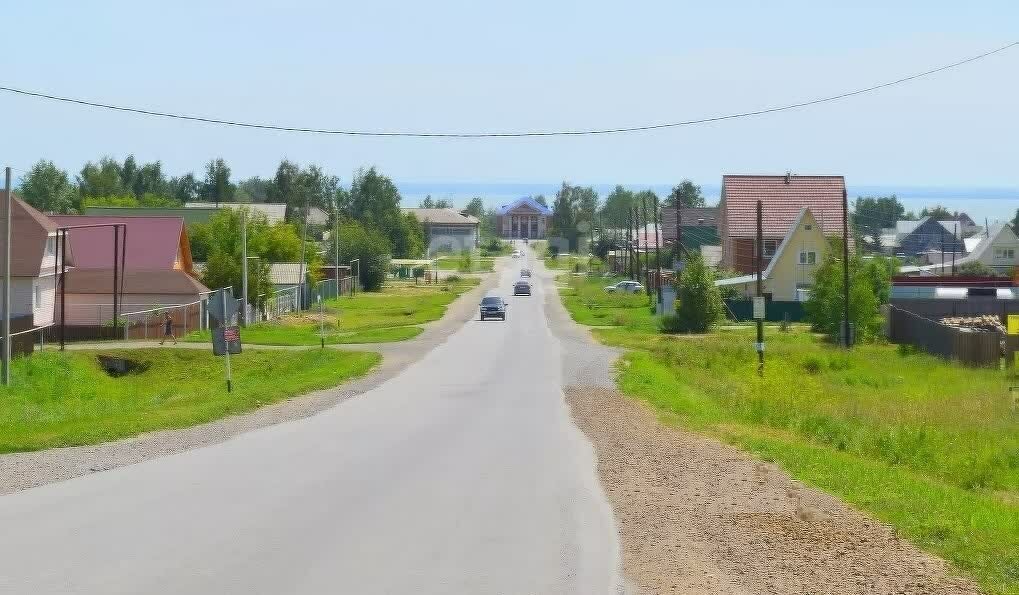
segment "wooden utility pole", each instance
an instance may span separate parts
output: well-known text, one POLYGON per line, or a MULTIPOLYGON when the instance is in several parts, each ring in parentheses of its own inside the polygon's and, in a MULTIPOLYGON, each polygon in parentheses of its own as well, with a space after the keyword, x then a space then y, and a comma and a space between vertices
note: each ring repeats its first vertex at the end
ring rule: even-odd
MULTIPOLYGON (((756 293, 758 300, 764 300, 763 289, 763 229, 762 202, 758 199, 756 207, 756 227, 757 235, 756 242, 757 246, 756 255, 756 293)), ((758 353, 758 374, 763 376, 764 364, 764 337, 763 324, 764 320, 762 316, 757 316, 756 333, 757 342, 755 347, 758 353)))
POLYGON ((849 348, 851 342, 850 333, 850 285, 849 262, 849 247, 848 204, 847 191, 843 189, 842 213, 843 217, 843 270, 844 296, 843 344, 845 348, 849 348))
POLYGON ((11 347, 10 324, 11 296, 11 252, 12 214, 12 175, 10 167, 5 167, 5 240, 4 259, 5 263, 4 274, 3 319, 2 382, 5 386, 10 385, 10 369, 11 347))
POLYGON ((631 280, 635 279, 634 273, 633 254, 633 250, 632 231, 634 223, 633 222, 633 213, 632 209, 628 209, 628 220, 626 249, 627 257, 627 272, 628 276, 631 280))
POLYGON ((657 301, 659 305, 660 310, 663 303, 663 297, 661 285, 661 278, 662 274, 660 254, 659 226, 660 220, 659 202, 656 195, 655 195, 653 207, 654 211, 655 241, 656 282, 657 301))

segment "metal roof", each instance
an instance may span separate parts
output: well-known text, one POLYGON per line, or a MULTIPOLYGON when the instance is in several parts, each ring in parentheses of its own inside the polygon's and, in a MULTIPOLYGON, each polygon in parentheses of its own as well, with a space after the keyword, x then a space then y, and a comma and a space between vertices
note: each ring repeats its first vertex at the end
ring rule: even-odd
MULTIPOLYGON (((118 217, 75 215, 55 215, 50 217, 58 226, 95 225, 122 223, 126 225, 127 233, 124 264, 126 270, 172 270, 177 262, 184 232, 184 223, 182 217, 150 217, 134 216, 118 217)), ((80 269, 113 269, 114 235, 112 226, 81 229, 70 229, 67 233, 69 251, 73 256, 74 266, 80 269)))
POLYGON ((548 207, 543 205, 530 197, 523 197, 513 202, 499 207, 496 211, 498 215, 504 215, 510 211, 522 206, 527 206, 535 210, 544 215, 551 215, 552 210, 548 207))
POLYGON ((461 214, 458 210, 451 208, 402 208, 401 212, 413 214, 419 222, 424 223, 451 225, 479 225, 479 220, 473 216, 461 214))
POLYGON ((265 215, 270 223, 276 223, 285 220, 287 207, 286 203, 246 203, 224 202, 217 203, 211 202, 189 202, 184 205, 187 208, 211 209, 222 208, 238 209, 246 208, 255 213, 260 213, 265 215))

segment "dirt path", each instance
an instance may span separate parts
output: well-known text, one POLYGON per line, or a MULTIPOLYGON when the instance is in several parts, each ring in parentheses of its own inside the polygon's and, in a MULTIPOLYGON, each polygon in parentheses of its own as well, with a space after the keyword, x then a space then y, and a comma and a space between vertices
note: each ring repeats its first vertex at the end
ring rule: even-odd
MULTIPOLYGON (((612 364, 621 352, 598 344, 587 329, 573 322, 554 292, 548 291, 545 308, 553 331, 563 339, 565 392, 575 422, 594 444, 598 460, 598 473, 616 517, 630 595, 673 594, 695 595, 748 594, 871 595, 900 594, 956 595, 981 593, 972 582, 954 576, 947 564, 897 537, 891 528, 860 513, 835 498, 793 480, 780 468, 757 460, 741 450, 679 428, 664 426, 648 404, 619 394, 611 377, 612 364)), ((543 271, 545 282, 552 286, 551 273, 543 271)))

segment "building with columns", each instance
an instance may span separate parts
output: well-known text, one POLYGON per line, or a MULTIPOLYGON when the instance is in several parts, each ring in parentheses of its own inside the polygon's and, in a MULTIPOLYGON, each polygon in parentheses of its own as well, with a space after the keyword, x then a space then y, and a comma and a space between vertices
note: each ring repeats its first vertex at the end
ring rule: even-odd
POLYGON ((538 239, 545 239, 552 211, 528 196, 497 208, 497 217, 496 226, 501 237, 513 239, 519 238, 538 239))

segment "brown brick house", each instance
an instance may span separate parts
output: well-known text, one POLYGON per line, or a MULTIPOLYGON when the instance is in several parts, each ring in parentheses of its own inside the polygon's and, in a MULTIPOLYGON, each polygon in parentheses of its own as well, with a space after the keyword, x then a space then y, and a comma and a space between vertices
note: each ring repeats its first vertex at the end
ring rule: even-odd
POLYGON ((731 174, 723 176, 718 221, 722 252, 721 266, 742 273, 754 272, 756 264, 756 204, 759 199, 763 206, 762 228, 764 241, 763 266, 767 267, 786 234, 804 207, 809 208, 825 237, 843 237, 843 194, 846 186, 843 176, 823 175, 755 175, 731 174))

